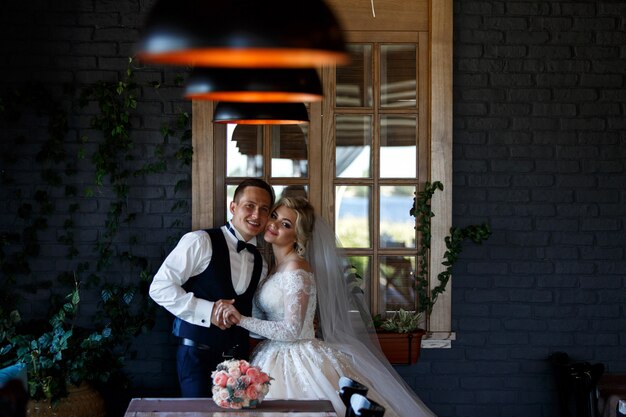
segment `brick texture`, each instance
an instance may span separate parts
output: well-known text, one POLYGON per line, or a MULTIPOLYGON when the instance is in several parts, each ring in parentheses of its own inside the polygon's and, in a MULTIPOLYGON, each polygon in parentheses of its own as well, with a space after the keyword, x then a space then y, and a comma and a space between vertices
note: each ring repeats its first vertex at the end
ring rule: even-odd
MULTIPOLYGON (((565 351, 578 360, 604 363, 608 372, 626 372, 626 23, 626 1, 494 1, 454 0, 454 156, 453 221, 456 226, 485 221, 491 224, 493 235, 481 248, 467 247, 456 267, 452 285, 453 327, 457 337, 451 349, 424 350, 417 365, 397 369, 437 415, 454 417, 557 416, 559 412, 554 382, 547 358, 554 351, 565 351)), ((40 80, 56 97, 62 97, 68 85, 76 89, 96 81, 117 79, 124 71, 146 13, 155 1, 122 0, 56 1, 38 0, 5 4, 0 18, 1 90, 40 80)), ((190 208, 172 212, 171 206, 181 198, 191 204, 189 189, 174 195, 173 185, 189 171, 172 160, 166 173, 150 180, 136 179, 131 185, 128 204, 139 217, 120 234, 128 241, 137 234, 141 239, 138 249, 156 270, 175 239, 190 228, 190 208)), ((129 396, 177 395, 173 340, 169 333, 170 315, 159 309, 155 329, 137 339, 127 369, 134 383, 131 389, 111 400, 112 417, 121 414, 129 396)), ((2 170, 12 168, 26 195, 14 196, 16 185, 1 187, 0 226, 3 232, 20 225, 16 210, 42 183, 34 157, 46 135, 46 120, 31 114, 20 126, 2 131, 2 170), (20 134, 27 138, 14 147, 8 145, 20 134)), ((138 82, 160 81, 162 89, 143 88, 134 124, 137 143, 147 155, 163 141, 160 128, 182 110, 191 110, 172 81, 185 70, 148 66, 136 72, 138 82)), ((57 241, 70 206, 59 203, 42 243, 43 256, 31 265, 36 272, 52 275, 69 267, 64 246, 57 241)), ((81 197, 76 240, 86 254, 98 237, 108 209, 106 189, 99 200, 81 197)), ((80 136, 97 134, 89 128, 89 119, 98 108, 91 106, 70 116, 67 145, 75 154, 80 147, 80 136)), ((45 315, 45 301, 53 290, 42 285, 24 310, 27 315, 45 315)), ((93 183, 93 163, 78 160, 79 174, 72 180, 79 189, 93 183)), ((122 280, 138 279, 122 263, 111 268, 122 280)), ((97 297, 88 297, 85 310, 95 311, 97 297)), ((175 149, 175 143, 166 143, 166 151, 175 149)))

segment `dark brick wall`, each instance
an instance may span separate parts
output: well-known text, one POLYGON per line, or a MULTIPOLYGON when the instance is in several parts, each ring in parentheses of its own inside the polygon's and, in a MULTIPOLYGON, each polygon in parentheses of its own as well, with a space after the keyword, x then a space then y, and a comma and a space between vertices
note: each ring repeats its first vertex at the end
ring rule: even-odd
MULTIPOLYGON (((103 188, 95 189, 95 197, 85 197, 84 188, 94 185, 95 169, 91 159, 78 160, 79 149, 83 148, 88 156, 93 153, 101 134, 90 126, 90 118, 99 111, 95 102, 83 109, 78 108, 76 98, 81 89, 100 81, 116 81, 123 77, 145 14, 154 1, 121 0, 61 1, 37 0, 4 5, 0 18, 1 71, 0 92, 38 82, 58 100, 69 115, 69 129, 64 140, 69 163, 78 166, 78 175, 65 179, 65 184, 77 186, 78 197, 70 199, 81 207, 75 217, 75 240, 80 252, 79 258, 66 259, 67 247, 58 241, 70 209, 62 188, 47 185, 41 177, 41 167, 36 161, 36 154, 47 137, 47 118, 37 115, 33 106, 25 108, 17 125, 3 123, 0 144, 0 169, 16 180, 14 184, 2 183, 0 190, 0 232, 21 231, 24 223, 17 214, 18 207, 25 202, 38 206, 33 197, 36 190, 43 190, 59 198, 48 220, 48 228, 40 233, 41 255, 30 263, 32 278, 20 276, 19 285, 35 284, 37 292, 29 295, 19 310, 27 317, 46 317, 50 295, 67 293, 56 281, 57 272, 75 269, 80 262, 88 262, 93 273, 98 257, 94 249, 97 241, 104 234, 104 226, 113 196, 106 177, 103 188), (89 137, 86 144, 81 144, 81 137, 89 137), (55 283, 52 288, 45 286, 45 281, 55 283), (18 199, 14 192, 19 189, 22 193, 18 199)), ((140 85, 138 111, 132 118, 133 130, 131 136, 136 144, 135 155, 152 157, 160 144, 169 160, 166 173, 130 179, 127 202, 129 212, 136 213, 136 219, 128 225, 123 225, 115 242, 116 254, 131 249, 136 255, 146 257, 153 274, 179 237, 191 227, 191 209, 171 209, 178 200, 191 204, 190 189, 174 190, 177 181, 189 177, 190 169, 171 156, 178 148, 178 139, 164 139, 161 129, 164 124, 173 124, 180 113, 192 111, 190 103, 182 99, 181 88, 175 86, 175 79, 188 70, 153 66, 145 67, 135 61, 135 79, 140 85), (147 86, 154 81, 162 86, 157 89, 147 86)), ((133 345, 133 357, 126 366, 132 377, 132 391, 112 393, 112 417, 121 415, 131 395, 177 395, 173 343, 169 334, 172 319, 160 308, 155 326, 150 334, 140 336, 133 345)), ((99 275, 110 282, 122 284, 139 281, 139 270, 115 258, 113 264, 99 275)), ((98 310, 98 294, 86 287, 82 289, 81 317, 89 317, 98 310)), ((4 101, 3 106, 12 109, 13 103, 4 101)))
MULTIPOLYGON (((424 351, 417 365, 397 369, 439 416, 558 416, 553 379, 546 359, 553 351, 566 351, 576 359, 604 363, 609 372, 626 372, 626 263, 625 258, 626 236, 626 1, 475 1, 457 0, 454 4, 454 223, 459 226, 488 220, 494 233, 486 244, 466 247, 453 279, 453 328, 457 336, 452 349, 424 351)), ((44 80, 50 89, 60 95, 66 82, 78 86, 102 79, 114 79, 123 71, 144 15, 153 2, 130 0, 53 2, 40 0, 5 5, 0 21, 1 31, 3 88, 30 79, 44 80)), ((150 183, 138 182, 133 188, 133 205, 143 214, 141 223, 127 233, 141 233, 150 243, 145 251, 156 269, 168 247, 166 238, 190 228, 189 213, 171 214, 168 203, 174 201, 173 184, 186 172, 173 164, 169 173, 150 183), (173 231, 167 226, 178 216, 184 223, 173 231)), ((128 364, 136 385, 131 395, 175 394, 176 388, 168 317, 160 312, 155 330, 137 340, 138 357, 128 364)), ((148 150, 161 140, 159 126, 185 106, 176 87, 158 92, 142 90, 138 142, 148 150)), ((98 230, 88 225, 100 222, 107 209, 101 201, 85 200, 82 206, 84 246, 95 240, 98 230)), ((144 68, 137 73, 141 80, 171 83, 177 72, 166 68, 144 68)), ((75 144, 88 126, 89 114, 75 114, 67 142, 75 144)), ((17 221, 11 211, 17 204, 7 199, 4 188, 0 216, 3 229, 17 221)), ((53 248, 38 268, 64 269, 61 254, 53 248)), ((84 161, 81 183, 91 182, 92 166, 84 161)), ((37 174, 26 172, 27 182, 38 183, 37 174)), ((35 299, 45 300, 49 290, 40 290, 35 299)), ((26 150, 22 161, 33 161, 26 150)), ((132 273, 121 271, 127 279, 133 279, 132 273)))
POLYGON ((625 256, 626 180, 626 2, 510 1, 455 1, 454 17, 454 166, 453 217, 456 225, 489 221, 494 235, 482 247, 468 246, 456 268, 453 285, 453 327, 458 337, 451 350, 425 351, 418 365, 404 371, 427 403, 441 416, 558 416, 553 383, 546 358, 554 351, 565 351, 577 359, 604 363, 610 372, 626 372, 625 256))

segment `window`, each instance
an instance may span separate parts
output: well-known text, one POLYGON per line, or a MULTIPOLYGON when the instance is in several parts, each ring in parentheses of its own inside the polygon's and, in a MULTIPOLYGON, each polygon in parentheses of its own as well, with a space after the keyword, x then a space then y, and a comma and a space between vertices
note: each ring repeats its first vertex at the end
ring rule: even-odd
MULTIPOLYGON (((401 4, 387 0, 376 0, 376 18, 372 20, 370 8, 362 8, 357 0, 329 0, 329 4, 343 22, 352 58, 351 66, 320 69, 326 96, 321 103, 312 103, 308 106, 311 123, 307 126, 251 126, 219 125, 210 123, 215 103, 193 101, 193 136, 194 148, 192 213, 194 229, 220 224, 228 218, 226 208, 235 186, 244 176, 262 177, 274 186, 278 196, 287 189, 293 192, 306 193, 317 211, 334 226, 353 263, 363 275, 374 311, 388 311, 416 306, 409 275, 416 268, 414 219, 409 214, 414 192, 424 181, 440 180, 446 188, 433 201, 433 209, 437 214, 432 223, 431 274, 436 277, 445 245, 437 236, 445 235, 451 224, 452 66, 452 0, 408 0, 401 4)), ((449 347, 454 336, 451 332, 451 291, 446 291, 439 299, 427 324, 430 336, 422 343, 427 347, 449 347)))
POLYGON ((223 205, 225 212, 225 221, 228 217, 227 203, 232 200, 236 186, 246 177, 257 177, 266 179, 273 187, 277 198, 286 192, 308 195, 308 174, 309 168, 308 145, 308 125, 285 125, 265 126, 228 124, 225 137, 226 147, 225 153, 226 167, 225 183, 226 187, 226 199, 223 205))
POLYGON ((332 124, 322 130, 332 133, 327 139, 334 148, 334 170, 327 170, 323 181, 334 186, 332 201, 335 230, 352 263, 364 279, 364 288, 370 299, 372 312, 385 313, 400 309, 416 310, 416 296, 411 285, 416 265, 416 243, 415 220, 409 215, 417 185, 428 178, 427 138, 421 125, 418 98, 418 78, 427 76, 427 71, 419 66, 420 46, 413 33, 394 34, 395 40, 404 38, 408 42, 375 41, 387 33, 378 33, 361 35, 364 42, 350 43, 351 65, 326 70, 325 83, 330 83, 335 94, 325 98, 324 123, 332 124))

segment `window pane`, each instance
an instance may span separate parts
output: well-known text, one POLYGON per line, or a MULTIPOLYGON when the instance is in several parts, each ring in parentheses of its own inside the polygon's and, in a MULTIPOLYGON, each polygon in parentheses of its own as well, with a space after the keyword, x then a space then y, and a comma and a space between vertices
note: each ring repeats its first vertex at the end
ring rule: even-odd
MULTIPOLYGON (((286 195, 303 197, 308 198, 308 185, 272 185, 275 194, 276 200, 286 195)), ((229 207, 230 203, 233 199, 234 193, 237 185, 227 185, 226 190, 226 204, 225 211, 227 220, 231 219, 231 215, 229 211, 229 207)))
POLYGON ((368 256, 349 256, 348 259, 349 264, 354 268, 349 271, 355 274, 348 277, 348 286, 351 291, 356 291, 357 286, 365 295, 365 300, 370 300, 371 276, 371 258, 368 256))
POLYGON ((371 188, 367 186, 337 186, 335 196, 336 218, 335 222, 337 235, 343 247, 363 248, 367 248, 371 247, 370 217, 371 209, 371 188))
POLYGON ((381 107, 416 107, 416 45, 381 45, 381 107))
POLYGON ((416 235, 415 224, 415 218, 408 213, 413 206, 413 202, 415 187, 411 186, 380 186, 380 248, 415 248, 416 235))
POLYGON ((308 199, 308 185, 287 185, 289 186, 281 185, 272 185, 275 193, 276 199, 277 200, 285 196, 299 197, 303 197, 308 199))
POLYGON ((372 107, 372 49, 371 45, 356 44, 351 44, 347 46, 351 61, 348 66, 340 67, 336 68, 336 107, 372 107))
POLYGON ((367 178, 371 175, 370 161, 372 138, 372 117, 369 115, 337 115, 335 129, 336 133, 336 177, 367 178))
POLYGON ((263 168, 263 158, 262 151, 263 147, 262 134, 262 127, 253 125, 245 125, 227 124, 227 160, 226 162, 227 176, 232 177, 258 177, 262 176, 263 168))
POLYGON ((273 177, 308 177, 308 149, 307 145, 308 141, 307 134, 308 127, 304 125, 282 125, 280 126, 272 126, 271 131, 271 149, 272 159, 271 168, 273 177))
POLYGON ((415 290, 413 285, 414 281, 416 261, 414 257, 406 256, 381 256, 379 265, 380 271, 379 286, 380 284, 380 310, 385 312, 398 310, 402 308, 406 310, 416 310, 416 303, 415 290))
POLYGON ((227 221, 231 219, 230 209, 229 211, 230 202, 233 201, 234 194, 235 190, 237 187, 237 185, 227 185, 226 188, 226 199, 225 214, 226 214, 225 218, 227 221))
POLYGON ((416 156, 417 120, 416 116, 382 116, 380 130, 380 178, 416 178, 416 156))

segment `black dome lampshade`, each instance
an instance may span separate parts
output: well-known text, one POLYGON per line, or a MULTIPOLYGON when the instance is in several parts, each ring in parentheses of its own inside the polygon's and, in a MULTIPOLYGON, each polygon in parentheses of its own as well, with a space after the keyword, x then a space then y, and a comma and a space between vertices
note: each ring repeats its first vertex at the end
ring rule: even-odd
POLYGON ((136 55, 142 60, 149 63, 218 67, 309 67, 347 64, 348 58, 341 28, 331 9, 321 0, 276 0, 270 1, 248 0, 227 0, 221 1, 199 0, 158 0, 148 14, 136 55))
POLYGON ((200 67, 193 70, 187 81, 185 89, 185 97, 189 99, 196 99, 216 101, 261 102, 310 102, 322 100, 322 86, 316 70, 312 68, 303 68, 289 69, 279 68, 267 69, 217 68, 204 68, 200 67))
POLYGON ((218 123, 251 124, 257 125, 262 124, 277 124, 281 125, 290 124, 300 124, 309 122, 306 106, 302 103, 255 103, 233 102, 219 102, 215 107, 213 122, 218 123))

